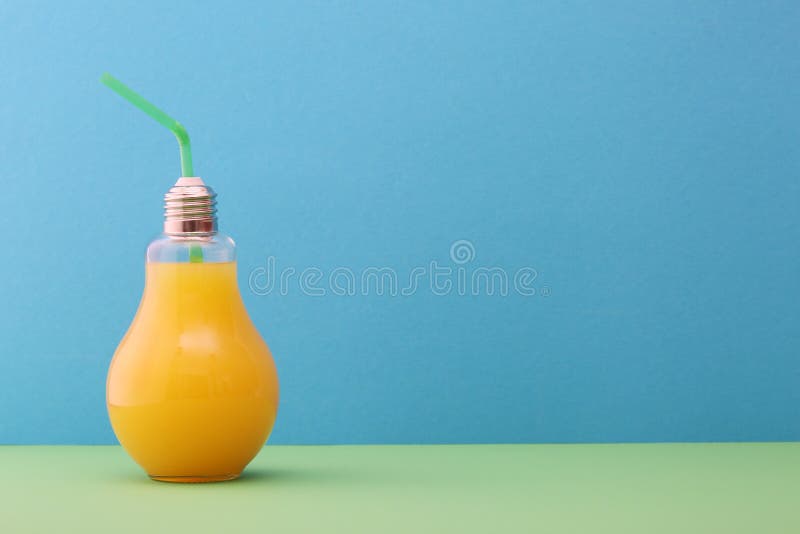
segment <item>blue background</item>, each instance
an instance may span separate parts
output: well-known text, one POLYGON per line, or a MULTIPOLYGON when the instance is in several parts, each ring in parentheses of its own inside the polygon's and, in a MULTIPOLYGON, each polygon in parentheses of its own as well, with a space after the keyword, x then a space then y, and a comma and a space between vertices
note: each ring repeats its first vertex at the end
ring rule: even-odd
POLYGON ((273 350, 282 382, 282 403, 273 443, 309 443, 768 440, 800 440, 800 185, 800 51, 798 2, 625 2, 381 3, 141 2, 55 4, 5 1, 0 9, 0 170, 3 192, 0 333, 0 443, 113 443, 104 408, 104 380, 111 355, 135 313, 143 283, 143 248, 161 227, 161 196, 179 175, 176 144, 169 134, 102 86, 97 79, 107 69, 182 120, 193 136, 196 172, 219 191, 222 229, 237 238, 241 289, 252 316, 273 350), (435 296, 423 289, 411 297, 258 295, 247 289, 247 275, 273 255, 280 267, 390 266, 402 273, 433 260, 448 265, 450 244, 460 238, 474 243, 477 265, 537 268, 537 286, 550 296, 435 296))

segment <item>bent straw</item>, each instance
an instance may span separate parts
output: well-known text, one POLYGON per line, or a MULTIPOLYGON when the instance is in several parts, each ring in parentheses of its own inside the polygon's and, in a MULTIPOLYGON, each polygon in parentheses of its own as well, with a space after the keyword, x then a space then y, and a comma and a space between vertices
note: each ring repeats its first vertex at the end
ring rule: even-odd
MULTIPOLYGON (((180 123, 158 108, 125 84, 115 78, 108 73, 104 73, 101 77, 101 82, 162 125, 169 129, 176 137, 179 142, 182 177, 193 177, 193 171, 190 139, 187 131, 180 123)), ((202 247, 196 245, 189 245, 189 263, 202 263, 204 259, 202 247)))
POLYGON ((105 72, 101 77, 101 82, 156 121, 170 130, 176 137, 179 143, 181 163, 181 171, 183 177, 190 177, 194 176, 193 171, 190 140, 188 133, 182 124, 148 101, 129 87, 109 74, 105 72))

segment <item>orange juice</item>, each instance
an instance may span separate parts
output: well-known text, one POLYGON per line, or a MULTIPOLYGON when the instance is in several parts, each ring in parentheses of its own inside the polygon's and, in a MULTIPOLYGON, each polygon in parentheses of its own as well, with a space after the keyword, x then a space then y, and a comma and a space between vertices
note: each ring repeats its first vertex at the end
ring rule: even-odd
POLYGON ((220 263, 147 263, 145 289, 136 317, 115 353, 108 375, 107 402, 111 422, 119 441, 133 458, 153 479, 172 481, 211 481, 235 478, 259 451, 271 431, 277 412, 279 392, 276 370, 269 350, 249 318, 238 291, 235 262, 220 263))

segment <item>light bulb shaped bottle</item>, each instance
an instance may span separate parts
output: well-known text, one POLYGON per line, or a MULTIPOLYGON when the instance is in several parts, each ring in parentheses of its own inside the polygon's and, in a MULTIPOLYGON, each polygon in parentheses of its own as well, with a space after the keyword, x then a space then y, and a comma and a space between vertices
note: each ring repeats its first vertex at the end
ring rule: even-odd
POLYGON ((242 301, 237 284, 234 241, 217 231, 215 192, 199 178, 182 177, 165 196, 166 214, 163 234, 148 245, 146 256, 146 282, 138 312, 112 358, 107 381, 107 406, 113 429, 123 447, 151 478, 164 481, 193 482, 229 480, 237 477, 266 442, 276 417, 279 394, 278 378, 270 351, 250 319, 242 301))

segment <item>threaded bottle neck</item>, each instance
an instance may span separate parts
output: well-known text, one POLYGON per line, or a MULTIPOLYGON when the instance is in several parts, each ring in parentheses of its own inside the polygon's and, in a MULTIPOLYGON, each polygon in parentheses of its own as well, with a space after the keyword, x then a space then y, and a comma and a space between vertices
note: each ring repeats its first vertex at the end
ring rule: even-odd
POLYGON ((205 185, 202 179, 198 177, 181 177, 171 189, 164 196, 165 215, 164 228, 164 233, 170 236, 180 237, 207 236, 215 234, 217 230, 216 203, 216 194, 211 187, 205 185))

